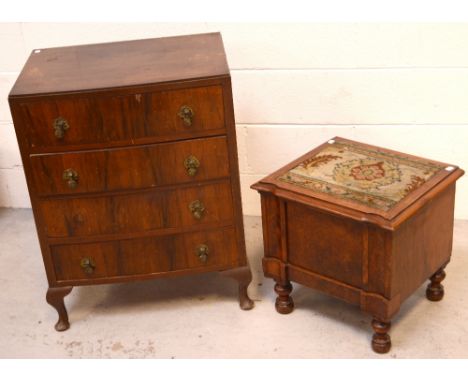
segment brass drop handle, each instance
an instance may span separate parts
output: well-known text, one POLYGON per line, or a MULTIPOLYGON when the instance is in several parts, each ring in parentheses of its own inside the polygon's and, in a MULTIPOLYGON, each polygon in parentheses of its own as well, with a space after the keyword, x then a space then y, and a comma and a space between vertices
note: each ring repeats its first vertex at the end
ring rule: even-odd
POLYGON ((89 275, 93 273, 95 268, 96 268, 94 261, 90 258, 82 258, 80 262, 80 265, 84 272, 89 275))
POLYGON ((189 155, 184 161, 184 166, 186 169, 188 175, 191 176, 195 176, 197 172, 199 167, 200 167, 200 163, 198 159, 194 156, 193 155, 189 155))
POLYGON ((54 132, 55 136, 59 139, 63 138, 65 133, 69 128, 70 127, 68 121, 62 117, 59 117, 54 120, 53 124, 54 132))
POLYGON ((191 126, 193 121, 194 114, 193 109, 188 106, 184 105, 179 109, 178 116, 184 121, 182 122, 186 125, 184 126, 191 126))
POLYGON ((196 253, 199 259, 202 263, 206 263, 208 258, 209 251, 209 247, 205 244, 202 244, 198 246, 196 250, 196 253))
POLYGON ((197 200, 193 201, 189 204, 189 208, 192 213, 193 217, 199 220, 201 219, 205 210, 205 208, 203 204, 200 200, 197 200))
POLYGON ((78 183, 78 174, 76 171, 76 170, 69 168, 64 171, 62 176, 63 180, 67 180, 67 184, 70 189, 74 189, 77 187, 78 183))

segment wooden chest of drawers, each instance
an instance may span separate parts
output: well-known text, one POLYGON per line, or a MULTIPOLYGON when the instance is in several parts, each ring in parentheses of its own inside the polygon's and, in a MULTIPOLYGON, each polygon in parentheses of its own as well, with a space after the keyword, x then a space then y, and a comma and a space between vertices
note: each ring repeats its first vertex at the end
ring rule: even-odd
POLYGON ((372 340, 372 347, 376 352, 383 353, 390 351, 391 342, 388 333, 392 317, 398 312, 401 305, 426 279, 431 278, 426 292, 429 300, 438 301, 444 296, 441 281, 445 278, 444 268, 450 260, 452 244, 455 192, 455 181, 465 173, 456 166, 445 164, 339 138, 334 138, 251 186, 261 193, 263 230, 265 253, 263 267, 265 275, 276 280, 276 310, 283 314, 293 312, 292 281, 314 288, 359 306, 374 317, 372 324, 375 333, 372 340))
POLYGON ((246 294, 251 277, 246 260, 230 75, 220 33, 37 50, 33 51, 10 94, 9 100, 21 153, 49 285, 47 300, 60 313, 56 330, 65 330, 70 326, 63 300, 73 286, 139 280, 164 276, 213 271, 222 271, 238 280, 241 309, 251 309, 253 304, 246 294))

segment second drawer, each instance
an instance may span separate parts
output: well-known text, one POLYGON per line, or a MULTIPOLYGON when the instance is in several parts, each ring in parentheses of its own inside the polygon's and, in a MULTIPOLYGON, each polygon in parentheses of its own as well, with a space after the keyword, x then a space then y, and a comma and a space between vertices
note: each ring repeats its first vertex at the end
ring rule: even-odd
POLYGON ((75 237, 81 237, 111 234, 124 234, 212 223, 231 221, 233 216, 232 198, 230 182, 225 182, 195 187, 184 188, 168 191, 158 190, 127 195, 117 195, 98 197, 86 197, 43 200, 39 202, 47 236, 52 238, 75 237))
POLYGON ((206 138, 128 148, 51 154, 32 155, 30 158, 34 185, 39 195, 78 194, 92 192, 101 192, 130 189, 138 189, 223 178, 229 176, 229 164, 226 137, 206 138))

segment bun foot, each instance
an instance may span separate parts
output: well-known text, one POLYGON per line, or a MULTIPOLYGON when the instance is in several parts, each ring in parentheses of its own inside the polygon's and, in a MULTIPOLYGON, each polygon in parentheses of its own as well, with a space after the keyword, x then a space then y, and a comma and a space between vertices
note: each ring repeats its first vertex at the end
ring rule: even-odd
POLYGON ((426 296, 428 300, 436 302, 441 300, 444 296, 444 288, 441 282, 445 279, 446 275, 445 270, 444 272, 443 268, 437 271, 430 279, 430 283, 427 287, 426 292, 426 296))
POLYGON ((292 291, 292 286, 290 282, 283 283, 285 284, 276 283, 274 289, 278 296, 275 303, 275 307, 278 313, 283 314, 288 314, 292 312, 294 308, 294 303, 292 297, 289 295, 292 291))
POLYGON ((377 353, 383 354, 389 352, 391 348, 391 339, 388 333, 391 327, 391 323, 378 320, 375 317, 372 321, 372 327, 375 333, 373 335, 371 344, 373 350, 377 353))
POLYGON ((72 291, 73 287, 61 287, 49 288, 46 295, 46 300, 49 304, 55 308, 59 316, 57 323, 55 325, 55 329, 58 331, 64 331, 68 329, 70 325, 66 308, 64 302, 64 297, 68 295, 72 291))

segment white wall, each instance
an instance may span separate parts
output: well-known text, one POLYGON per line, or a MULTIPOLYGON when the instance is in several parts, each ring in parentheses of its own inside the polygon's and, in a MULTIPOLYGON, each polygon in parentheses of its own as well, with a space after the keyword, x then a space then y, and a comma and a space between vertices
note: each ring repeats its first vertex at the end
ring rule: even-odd
MULTIPOLYGON (((218 31, 222 32, 232 73, 244 210, 245 214, 260 214, 258 194, 248 188, 250 184, 331 137, 337 135, 455 164, 468 170, 468 98, 468 24, 223 24, 209 23, 187 24, 120 24, 102 23, 98 24, 13 23, 0 25, 0 206, 29 207, 29 202, 20 159, 6 98, 11 87, 30 51, 35 48, 218 31)), ((468 175, 458 182, 456 217, 468 219, 468 175)))

